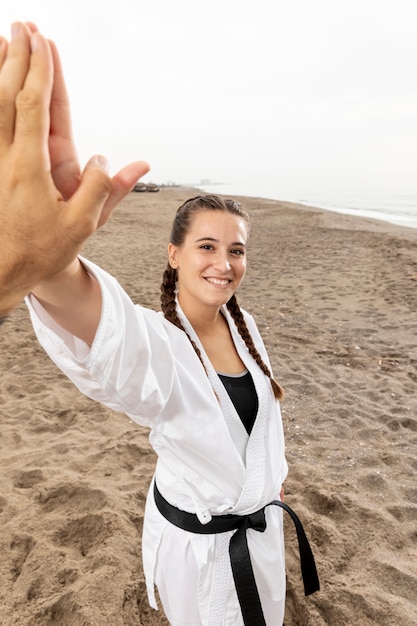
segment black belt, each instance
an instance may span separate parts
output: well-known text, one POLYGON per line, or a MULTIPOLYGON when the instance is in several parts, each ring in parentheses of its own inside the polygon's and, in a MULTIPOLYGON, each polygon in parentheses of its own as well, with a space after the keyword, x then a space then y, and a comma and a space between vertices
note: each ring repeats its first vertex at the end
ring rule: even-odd
POLYGON ((231 538, 229 546, 229 553, 234 580, 245 626, 266 626, 262 608, 251 563, 246 534, 247 529, 251 528, 260 532, 264 532, 266 528, 265 510, 266 506, 275 505, 280 507, 289 513, 294 523, 298 539, 301 569, 304 586, 305 596, 309 595, 319 590, 320 586, 313 554, 301 522, 293 510, 285 503, 275 500, 256 512, 246 515, 216 515, 206 524, 202 524, 195 514, 183 511, 172 505, 162 496, 157 487, 155 481, 154 488, 155 502, 160 513, 172 524, 186 531, 201 534, 214 534, 237 529, 235 534, 231 538))

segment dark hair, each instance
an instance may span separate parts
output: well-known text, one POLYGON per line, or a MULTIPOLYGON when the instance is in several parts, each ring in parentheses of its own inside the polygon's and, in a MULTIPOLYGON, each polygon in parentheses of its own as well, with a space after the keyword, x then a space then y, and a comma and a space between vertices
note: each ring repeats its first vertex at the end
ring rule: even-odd
POLYGON ((245 220, 249 231, 249 227, 250 223, 249 216, 242 208, 239 202, 229 199, 224 199, 218 196, 211 194, 212 195, 199 196, 193 197, 184 202, 178 209, 175 216, 170 236, 170 242, 177 246, 182 245, 190 227, 192 219, 195 213, 208 210, 228 212, 237 215, 245 220))
MULTIPOLYGON (((195 196, 182 204, 175 215, 170 237, 170 242, 177 246, 182 245, 190 227, 193 217, 197 212, 206 211, 222 211, 231 213, 243 218, 247 222, 248 232, 250 228, 249 215, 243 210, 239 202, 229 199, 224 199, 216 195, 195 196)), ((249 352, 265 375, 269 378, 275 397, 280 401, 283 397, 283 388, 274 380, 268 367, 264 362, 255 346, 246 324, 235 295, 233 295, 226 305, 235 323, 237 329, 249 352)), ((169 262, 164 272, 161 287, 161 307, 165 318, 182 330, 186 332, 177 314, 175 293, 177 280, 177 270, 171 267, 169 262)), ((202 363, 203 363, 200 351, 190 336, 186 333, 202 363)))

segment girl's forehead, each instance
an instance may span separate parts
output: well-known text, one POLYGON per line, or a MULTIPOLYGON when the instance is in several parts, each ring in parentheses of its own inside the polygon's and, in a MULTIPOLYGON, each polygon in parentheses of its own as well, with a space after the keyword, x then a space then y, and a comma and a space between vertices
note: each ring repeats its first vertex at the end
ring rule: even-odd
POLYGON ((207 231, 207 233, 215 231, 218 233, 238 232, 246 238, 248 229, 247 224, 244 218, 238 215, 224 211, 198 211, 193 217, 190 224, 189 233, 194 232, 207 231))

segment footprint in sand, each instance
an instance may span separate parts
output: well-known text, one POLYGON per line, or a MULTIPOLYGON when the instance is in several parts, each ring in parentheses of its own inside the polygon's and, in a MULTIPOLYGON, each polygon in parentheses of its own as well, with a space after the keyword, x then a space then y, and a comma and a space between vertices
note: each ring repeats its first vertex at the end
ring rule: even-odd
POLYGON ((114 534, 115 526, 113 519, 110 515, 100 514, 89 514, 82 517, 70 521, 55 533, 53 539, 56 544, 67 548, 71 548, 84 557, 96 548, 98 548, 110 537, 114 534))
POLYGON ((105 493, 100 490, 90 488, 82 484, 60 484, 37 496, 38 502, 45 512, 51 512, 61 507, 63 507, 76 513, 82 513, 100 510, 106 505, 107 501, 105 493))
POLYGON ((31 469, 33 470, 28 470, 16 472, 14 476, 13 483, 14 487, 24 489, 30 488, 39 483, 44 479, 43 475, 41 470, 37 469, 31 469))

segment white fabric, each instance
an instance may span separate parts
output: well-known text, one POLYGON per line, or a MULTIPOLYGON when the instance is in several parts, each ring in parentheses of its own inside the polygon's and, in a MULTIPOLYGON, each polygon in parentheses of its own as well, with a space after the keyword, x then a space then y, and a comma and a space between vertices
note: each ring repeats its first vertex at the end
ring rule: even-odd
MULTIPOLYGON (((196 513, 203 524, 214 515, 227 513, 242 514, 254 512, 278 497, 287 472, 281 416, 269 382, 249 353, 225 306, 223 311, 240 357, 253 378, 258 397, 259 406, 256 421, 249 437, 224 387, 207 357, 194 331, 179 308, 182 323, 199 347, 206 367, 205 371, 185 333, 166 320, 162 314, 133 304, 115 279, 84 258, 83 263, 100 284, 103 298, 101 320, 91 348, 55 324, 32 295, 26 299, 37 337, 49 356, 83 393, 117 411, 125 412, 133 421, 150 428, 150 441, 158 456, 155 474, 159 490, 169 502, 183 510, 196 513)), ((150 604, 155 608, 154 585, 156 578, 166 599, 164 607, 173 626, 189 624, 208 626, 239 626, 243 624, 232 577, 228 553, 228 542, 233 532, 214 535, 199 535, 186 532, 173 526, 162 517, 156 507, 151 488, 147 500, 143 536, 143 562, 150 604), (160 569, 171 565, 174 545, 176 554, 174 569, 178 574, 182 553, 184 569, 180 576, 167 577, 160 569), (189 597, 191 588, 197 594, 187 607, 175 601, 175 596, 189 597), (188 621, 192 603, 199 605, 200 621, 188 621)), ((276 607, 278 612, 267 619, 268 626, 278 626, 282 623, 285 594, 285 578, 282 512, 278 506, 266 508, 267 526, 265 533, 248 530, 248 543, 257 584, 266 614, 276 607)), ((270 365, 264 345, 252 317, 244 312, 245 319, 254 342, 264 361, 270 365)))

